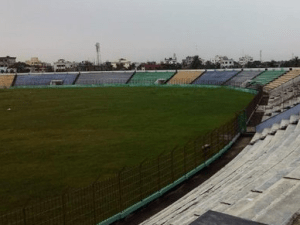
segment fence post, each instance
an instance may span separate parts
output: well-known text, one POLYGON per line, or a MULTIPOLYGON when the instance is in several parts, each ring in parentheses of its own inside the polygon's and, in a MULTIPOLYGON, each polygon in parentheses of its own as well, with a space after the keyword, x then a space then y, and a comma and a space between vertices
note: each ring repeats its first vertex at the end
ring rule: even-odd
POLYGON ((204 160, 205 163, 207 157, 206 156, 206 142, 205 144, 206 140, 205 142, 205 137, 207 137, 207 135, 203 135, 202 138, 202 147, 201 145, 204 160))
POLYGON ((197 147, 196 149, 197 138, 194 142, 194 164, 195 162, 194 168, 198 167, 197 166, 197 147))
POLYGON ((174 152, 176 148, 176 146, 171 152, 171 169, 172 183, 175 181, 174 170, 174 152))
POLYGON ((157 176, 157 181, 158 189, 156 190, 160 190, 160 185, 161 187, 160 182, 160 154, 157 159, 157 171, 158 169, 157 176))
POLYGON ((139 192, 140 198, 140 202, 142 199, 142 167, 143 163, 148 159, 146 159, 142 161, 139 166, 139 179, 140 193, 139 192))
POLYGON ((118 176, 118 181, 119 195, 119 210, 122 211, 123 206, 122 202, 122 198, 121 183, 121 174, 125 169, 125 167, 124 167, 119 171, 118 176))
POLYGON ((213 132, 216 130, 212 130, 214 131, 210 132, 210 147, 211 145, 210 149, 210 153, 214 151, 213 148, 214 150, 213 141, 213 132))
POLYGON ((187 172, 186 165, 186 144, 183 148, 184 158, 184 174, 188 173, 187 172))

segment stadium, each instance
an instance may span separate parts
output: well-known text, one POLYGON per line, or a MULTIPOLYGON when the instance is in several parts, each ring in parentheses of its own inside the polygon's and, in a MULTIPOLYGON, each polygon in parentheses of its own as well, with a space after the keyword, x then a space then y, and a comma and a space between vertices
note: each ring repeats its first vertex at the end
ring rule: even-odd
POLYGON ((244 135, 250 136, 251 140, 236 157, 207 180, 167 207, 143 221, 143 225, 164 224, 207 224, 215 218, 226 218, 239 224, 292 224, 300 209, 299 156, 298 138, 299 134, 299 86, 300 70, 295 68, 192 70, 140 71, 117 71, 23 74, 0 74, 1 124, 2 183, 0 193, 5 196, 0 207, 0 224, 6 225, 57 224, 94 224, 105 225, 121 222, 156 200, 161 198, 216 162, 244 135))

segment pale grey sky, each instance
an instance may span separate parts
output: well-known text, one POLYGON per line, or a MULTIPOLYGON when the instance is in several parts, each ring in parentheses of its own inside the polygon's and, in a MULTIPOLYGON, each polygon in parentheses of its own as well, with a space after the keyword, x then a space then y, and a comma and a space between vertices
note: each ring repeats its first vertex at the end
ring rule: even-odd
POLYGON ((187 56, 196 54, 205 59, 209 59, 217 55, 225 55, 236 60, 245 53, 259 60, 259 50, 263 50, 263 60, 275 60, 290 59, 293 55, 300 56, 300 0, 206 0, 105 0, 2 0, 0 18, 0 56, 16 56, 18 61, 24 61, 37 56, 41 61, 53 62, 61 58, 72 61, 93 60, 96 58, 95 43, 100 41, 101 47, 101 61, 114 60, 124 57, 132 61, 145 61, 150 60, 159 61, 176 53, 180 60, 187 56))

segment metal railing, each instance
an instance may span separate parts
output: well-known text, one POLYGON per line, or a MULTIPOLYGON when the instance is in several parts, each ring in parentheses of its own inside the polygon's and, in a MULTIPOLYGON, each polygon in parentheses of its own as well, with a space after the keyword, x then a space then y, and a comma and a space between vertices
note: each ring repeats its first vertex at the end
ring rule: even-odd
POLYGON ((156 158, 143 161, 139 165, 128 168, 124 168, 112 177, 102 181, 96 181, 89 186, 78 190, 66 191, 60 196, 40 202, 28 204, 17 210, 4 215, 0 216, 0 225, 28 225, 73 224, 96 224, 109 218, 146 198, 150 195, 173 183, 180 178, 189 172, 213 157, 232 141, 233 138, 246 129, 246 124, 262 97, 262 91, 260 90, 257 94, 244 110, 235 114, 234 118, 218 128, 207 134, 190 141, 182 148, 175 148, 170 152, 163 153, 156 158))

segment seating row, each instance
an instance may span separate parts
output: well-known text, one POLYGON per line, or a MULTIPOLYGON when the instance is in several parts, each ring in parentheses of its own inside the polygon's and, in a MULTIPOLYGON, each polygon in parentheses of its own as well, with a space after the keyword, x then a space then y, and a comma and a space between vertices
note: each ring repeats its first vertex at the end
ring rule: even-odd
POLYGON ((282 76, 281 76, 278 78, 274 80, 264 87, 265 90, 268 91, 269 91, 293 79, 298 76, 300 76, 300 70, 298 69, 294 69, 296 70, 292 70, 288 72, 282 76))
POLYGON ((194 81, 193 84, 213 84, 220 85, 239 73, 241 71, 208 71, 194 81))
POLYGON ((254 78, 251 82, 252 85, 255 84, 265 85, 270 82, 279 77, 287 72, 286 70, 274 70, 272 71, 266 71, 262 73, 258 76, 254 78))
POLYGON ((9 88, 12 84, 15 77, 15 75, 7 74, 1 74, 0 77, 0 88, 9 88))
POLYGON ((156 72, 136 72, 130 80, 129 83, 132 84, 153 84, 159 79, 165 80, 166 81, 175 74, 175 71, 158 71, 156 72))
POLYGON ((89 84, 87 85, 94 84, 115 83, 124 84, 130 79, 133 74, 133 71, 129 71, 131 72, 82 72, 76 82, 76 84, 89 84))
POLYGON ((72 73, 70 74, 37 74, 21 75, 17 75, 14 85, 15 86, 34 85, 50 85, 50 82, 53 80, 62 80, 64 85, 72 85, 78 75, 77 73, 72 73))
POLYGON ((168 82, 168 84, 189 84, 193 83, 193 81, 203 74, 206 71, 202 70, 194 70, 196 71, 190 70, 179 70, 168 82))
POLYGON ((227 84, 225 85, 237 86, 241 86, 243 83, 251 80, 263 72, 264 71, 257 70, 259 71, 246 71, 246 70, 239 73, 231 79, 225 83, 227 84))

